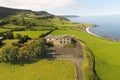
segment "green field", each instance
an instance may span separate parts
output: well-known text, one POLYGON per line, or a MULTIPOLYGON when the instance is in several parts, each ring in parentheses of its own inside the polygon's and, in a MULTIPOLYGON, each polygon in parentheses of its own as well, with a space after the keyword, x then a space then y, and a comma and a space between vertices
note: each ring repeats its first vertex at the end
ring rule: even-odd
MULTIPOLYGON (((27 26, 23 26, 26 24, 19 24, 22 26, 17 25, 17 27, 15 24, 11 23, 11 20, 17 20, 17 22, 22 22, 22 18, 20 17, 24 14, 23 13, 19 13, 8 17, 8 20, 10 20, 10 24, 6 24, 0 28, 0 32, 4 32, 17 28, 21 28, 30 27, 25 29, 26 30, 32 30, 34 31, 18 31, 14 32, 14 36, 16 33, 20 33, 22 35, 27 35, 32 38, 38 38, 41 34, 45 34, 46 33, 52 29, 59 29, 52 32, 51 35, 69 35, 75 37, 76 37, 81 40, 85 43, 84 45, 83 51, 86 52, 85 54, 93 53, 94 54, 86 57, 85 57, 83 61, 84 65, 82 65, 82 69, 86 69, 86 70, 83 70, 84 73, 83 74, 84 80, 93 80, 91 74, 95 75, 90 67, 92 66, 93 69, 93 66, 90 62, 88 66, 88 61, 89 62, 88 58, 90 59, 89 57, 94 55, 95 61, 95 69, 98 76, 101 80, 120 80, 120 59, 119 61, 120 55, 120 42, 107 40, 106 39, 98 38, 94 36, 90 35, 84 31, 83 30, 83 25, 86 27, 94 26, 94 24, 79 24, 73 23, 65 19, 60 18, 55 16, 51 18, 41 18, 46 15, 36 15, 33 13, 26 14, 24 17, 25 22, 30 23, 28 24, 33 23, 37 25, 35 26, 30 26, 32 27, 27 26), (91 72, 88 71, 89 67, 91 69, 91 72), (86 67, 87 65, 87 69, 84 67, 86 67), (33 30, 37 30, 37 31, 35 31, 33 30), (42 30, 40 31, 38 31, 38 30, 42 30), (86 50, 89 49, 91 50, 86 50)), ((30 64, 25 64, 24 66, 5 64, 7 63, 0 63, 0 80, 77 80, 76 77, 76 69, 75 64, 69 61, 48 60, 47 60, 41 60, 37 62, 30 64)), ((11 45, 12 43, 18 41, 16 40, 4 40, 3 43, 6 43, 2 47, 11 45)))
POLYGON ((85 27, 92 27, 96 25, 93 24, 84 24, 85 27))
POLYGON ((0 28, 0 33, 8 31, 10 31, 10 29, 8 29, 0 28))
POLYGON ((0 63, 0 80, 77 80, 76 75, 76 68, 74 63, 70 61, 66 61, 54 60, 41 60, 35 63, 30 64, 26 64, 23 66, 17 65, 13 65, 2 63, 0 63))
POLYGON ((44 34, 48 32, 50 30, 47 30, 43 31, 20 31, 14 32, 14 35, 18 33, 20 33, 22 35, 27 35, 32 38, 37 38, 42 34, 44 34))
POLYGON ((10 24, 6 25, 3 27, 9 29, 22 28, 26 28, 26 26, 21 26, 10 24))
POLYGON ((75 36, 79 39, 83 40, 91 50, 93 52, 95 59, 95 69, 97 73, 101 80, 120 80, 120 59, 119 61, 120 55, 120 42, 112 41, 99 38, 92 36, 85 32, 73 30, 57 30, 53 32, 52 35, 68 35, 75 36))
POLYGON ((4 48, 6 46, 10 46, 13 42, 17 42, 19 40, 15 39, 10 40, 12 39, 7 39, 3 41, 4 45, 4 48))

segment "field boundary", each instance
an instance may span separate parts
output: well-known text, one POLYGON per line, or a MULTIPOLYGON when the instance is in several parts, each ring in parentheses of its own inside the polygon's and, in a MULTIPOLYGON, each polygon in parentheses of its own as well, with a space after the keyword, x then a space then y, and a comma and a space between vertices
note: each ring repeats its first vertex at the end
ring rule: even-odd
POLYGON ((84 57, 83 55, 84 58, 81 65, 82 70, 83 80, 100 80, 100 79, 97 74, 95 70, 95 59, 93 54, 89 47, 84 43, 84 41, 79 40, 80 43, 83 49, 82 48, 83 52, 84 57))

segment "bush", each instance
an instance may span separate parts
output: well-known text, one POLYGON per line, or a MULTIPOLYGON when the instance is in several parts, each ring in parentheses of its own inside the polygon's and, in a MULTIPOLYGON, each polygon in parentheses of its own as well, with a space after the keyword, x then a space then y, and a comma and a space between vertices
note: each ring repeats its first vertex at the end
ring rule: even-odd
POLYGON ((20 38, 18 42, 20 43, 24 43, 31 39, 28 35, 24 35, 24 36, 20 38))
POLYGON ((20 39, 22 36, 20 33, 16 33, 15 36, 16 39, 20 39))
POLYGON ((7 47, 2 49, 1 52, 1 56, 0 61, 10 63, 18 62, 21 63, 22 62, 23 63, 28 62, 32 60, 33 61, 37 59, 38 61, 38 59, 46 57, 46 44, 45 46, 46 43, 44 39, 40 39, 40 40, 30 42, 32 43, 27 44, 19 49, 18 47, 12 46, 7 47))
POLYGON ((10 47, 3 48, 1 51, 1 61, 6 62, 8 62, 13 63, 17 61, 18 49, 19 48, 12 46, 8 46, 10 47))
POLYGON ((32 41, 32 42, 28 44, 23 47, 20 48, 19 53, 20 57, 19 55, 19 60, 22 61, 26 61, 27 60, 28 61, 32 59, 41 58, 42 58, 46 56, 46 52, 45 41, 43 39, 36 41, 32 41))
POLYGON ((13 32, 9 31, 4 34, 5 36, 5 38, 10 39, 14 39, 14 37, 13 32))
POLYGON ((23 46, 24 45, 18 42, 15 42, 11 44, 14 46, 19 47, 19 48, 23 46))

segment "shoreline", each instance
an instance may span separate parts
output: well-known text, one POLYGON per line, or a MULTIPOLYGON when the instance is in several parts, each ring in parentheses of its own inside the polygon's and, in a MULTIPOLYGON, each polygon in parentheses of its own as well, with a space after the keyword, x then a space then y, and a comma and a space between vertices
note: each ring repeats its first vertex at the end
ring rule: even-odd
POLYGON ((86 30, 87 33, 94 36, 99 38, 103 38, 103 37, 98 35, 91 32, 90 31, 89 29, 93 27, 87 27, 86 30))
MULTIPOLYGON (((116 40, 116 39, 109 39, 109 38, 103 37, 93 33, 89 29, 93 27, 88 27, 86 28, 86 31, 89 34, 99 38, 106 39, 106 40, 111 40, 111 41, 120 41, 120 40, 116 40)), ((93 26, 94 27, 94 26, 93 26)))

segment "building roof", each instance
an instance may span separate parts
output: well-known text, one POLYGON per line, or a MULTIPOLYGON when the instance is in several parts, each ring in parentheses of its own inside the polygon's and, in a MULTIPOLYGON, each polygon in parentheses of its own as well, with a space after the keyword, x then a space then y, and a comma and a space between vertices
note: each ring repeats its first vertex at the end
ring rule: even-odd
POLYGON ((49 39, 65 39, 63 38, 71 39, 71 37, 66 35, 58 36, 53 36, 49 35, 44 38, 49 39))

